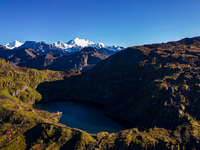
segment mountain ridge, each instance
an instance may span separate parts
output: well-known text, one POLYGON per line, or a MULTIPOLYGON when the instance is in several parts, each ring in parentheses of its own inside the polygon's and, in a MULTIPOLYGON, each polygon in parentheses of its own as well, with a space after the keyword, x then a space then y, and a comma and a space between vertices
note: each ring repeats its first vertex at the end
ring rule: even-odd
MULTIPOLYGON (((23 67, 19 67, 3 59, 0 59, 0 74, 1 78, 0 83, 0 130, 0 149, 11 149, 86 149, 90 150, 99 149, 127 150, 134 149, 138 150, 145 149, 151 150, 154 149, 172 150, 189 149, 200 149, 200 118, 199 114, 200 73, 200 39, 196 38, 186 39, 186 40, 169 43, 147 45, 131 47, 112 56, 100 62, 94 67, 80 75, 80 72, 71 70, 63 72, 46 70, 40 71, 23 67), (38 102, 47 102, 50 100, 78 100, 98 102, 105 104, 108 109, 107 115, 127 120, 135 124, 132 128, 114 133, 101 132, 96 134, 90 134, 78 129, 68 127, 58 122, 60 117, 55 113, 34 109, 31 104, 38 102)), ((50 58, 55 54, 49 53, 45 56, 50 58)), ((7 48, 0 46, 2 52, 7 48)), ((90 53, 96 53, 95 50, 90 53)))
MULTIPOLYGON (((194 99, 198 99, 200 79, 198 75, 200 70, 200 61, 199 57, 200 53, 200 38, 198 37, 174 42, 165 43, 131 47, 117 53, 102 61, 83 74, 66 80, 64 86, 65 91, 56 89, 62 92, 61 96, 56 99, 63 99, 66 97, 72 100, 93 101, 102 103, 110 107, 110 109, 107 114, 111 116, 117 115, 120 118, 130 121, 138 127, 147 128, 151 128, 155 126, 168 129, 174 129, 179 125, 186 122, 197 119, 199 120, 199 112, 198 108, 200 105, 199 101, 194 99), (169 121, 173 123, 168 124, 169 121), (193 105, 194 102, 197 106, 193 105)), ((52 94, 52 98, 56 98, 52 94)), ((43 93, 45 95, 49 95, 47 94, 43 93)))
POLYGON ((75 52, 68 56, 60 54, 57 54, 51 53, 55 51, 48 51, 50 52, 44 54, 40 54, 34 50, 30 48, 23 48, 15 50, 10 50, 3 46, 1 46, 0 49, 0 57, 10 61, 10 62, 22 67, 26 67, 33 68, 40 70, 48 69, 57 71, 61 71, 73 69, 79 71, 84 72, 92 67, 97 63, 104 59, 105 59, 111 55, 102 54, 105 53, 112 53, 107 50, 101 49, 102 53, 99 53, 95 48, 89 47, 84 48, 80 51, 75 52))
POLYGON ((52 44, 46 43, 42 41, 41 42, 31 41, 26 41, 25 43, 21 43, 15 40, 13 43, 9 43, 5 45, 8 49, 12 49, 14 50, 22 48, 31 48, 35 50, 37 52, 41 54, 44 53, 48 53, 44 51, 48 50, 47 49, 61 51, 56 53, 63 53, 64 55, 64 52, 61 52, 63 49, 66 52, 74 52, 79 51, 84 48, 87 47, 93 47, 97 49, 105 48, 105 49, 116 52, 122 50, 126 48, 122 46, 117 46, 113 45, 111 46, 107 46, 102 43, 94 43, 86 39, 82 39, 76 38, 71 40, 70 40, 67 42, 63 42, 61 41, 55 42, 52 44))

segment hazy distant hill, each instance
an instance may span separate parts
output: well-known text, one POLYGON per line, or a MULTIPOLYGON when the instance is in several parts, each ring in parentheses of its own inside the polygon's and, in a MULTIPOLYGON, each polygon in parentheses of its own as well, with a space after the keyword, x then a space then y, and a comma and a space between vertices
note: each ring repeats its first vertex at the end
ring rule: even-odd
POLYGON ((30 48, 24 48, 17 50, 11 50, 7 49, 3 46, 0 45, 0 57, 10 61, 11 62, 15 64, 23 63, 24 62, 28 61, 28 60, 36 58, 36 57, 40 55, 32 49, 30 48))
MULTIPOLYGON (((54 54, 50 52, 45 54, 38 54, 37 52, 30 48, 23 48, 16 50, 10 50, 6 49, 3 45, 0 48, 0 57, 10 61, 10 62, 23 67, 28 67, 38 69, 40 70, 47 69, 59 71, 67 70, 72 69, 83 72, 94 66, 96 64, 102 60, 110 56, 111 55, 106 55, 98 52, 95 48, 88 47, 83 49, 68 56, 64 56, 60 54, 54 54)), ((103 49, 102 52, 104 52, 109 51, 103 49)))
POLYGON ((85 48, 80 51, 68 56, 64 56, 57 59, 56 60, 55 62, 45 68, 52 70, 57 70, 57 71, 73 69, 76 70, 83 72, 94 66, 99 62, 109 57, 109 55, 101 54, 103 53, 98 53, 98 52, 95 48, 90 47, 86 48, 85 48))

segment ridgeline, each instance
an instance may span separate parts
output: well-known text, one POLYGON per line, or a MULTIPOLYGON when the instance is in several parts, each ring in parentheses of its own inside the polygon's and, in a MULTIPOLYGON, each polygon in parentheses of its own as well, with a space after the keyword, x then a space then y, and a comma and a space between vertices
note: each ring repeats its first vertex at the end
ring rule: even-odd
POLYGON ((80 75, 80 72, 74 71, 52 71, 48 70, 40 71, 33 69, 18 67, 1 59, 0 62, 0 88, 0 113, 1 115, 0 120, 0 148, 3 149, 90 149, 114 149, 118 150, 139 149, 200 149, 200 108, 200 92, 200 36, 193 38, 188 38, 175 42, 139 46, 131 47, 117 53, 98 63, 92 68, 80 75), (65 100, 75 100, 88 101, 101 103, 106 106, 108 110, 106 115, 125 120, 134 125, 132 128, 115 133, 110 134, 103 132, 96 134, 89 134, 78 129, 73 129, 58 123, 59 118, 56 114, 34 109, 32 106, 35 102, 44 102, 67 99, 65 100))

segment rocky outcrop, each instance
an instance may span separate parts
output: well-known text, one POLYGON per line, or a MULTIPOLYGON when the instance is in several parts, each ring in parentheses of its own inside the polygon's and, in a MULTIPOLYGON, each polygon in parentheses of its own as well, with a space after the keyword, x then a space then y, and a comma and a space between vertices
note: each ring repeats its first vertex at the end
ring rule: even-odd
POLYGON ((12 96, 16 96, 20 94, 22 92, 27 89, 27 88, 26 84, 22 89, 18 89, 18 90, 12 93, 12 96))

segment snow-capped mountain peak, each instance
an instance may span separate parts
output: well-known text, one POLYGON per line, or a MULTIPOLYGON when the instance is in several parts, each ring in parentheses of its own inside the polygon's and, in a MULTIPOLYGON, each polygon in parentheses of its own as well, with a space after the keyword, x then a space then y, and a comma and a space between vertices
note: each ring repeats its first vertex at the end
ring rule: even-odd
POLYGON ((57 41, 59 42, 54 42, 53 45, 54 46, 58 47, 62 49, 68 49, 69 47, 67 44, 61 41, 57 41))
POLYGON ((74 39, 73 39, 69 41, 64 43, 65 42, 59 41, 52 44, 55 46, 61 48, 70 52, 79 51, 83 48, 86 47, 93 47, 97 49, 105 48, 112 51, 119 51, 125 49, 125 47, 121 46, 106 46, 105 44, 101 43, 94 43, 86 39, 82 39, 76 38, 74 39))
POLYGON ((94 44, 94 43, 86 39, 82 39, 76 38, 72 40, 71 39, 68 43, 67 41, 66 44, 75 46, 79 46, 84 47, 89 46, 93 44, 94 44))
POLYGON ((115 52, 126 49, 122 46, 118 46, 112 45, 113 46, 108 46, 102 43, 94 43, 86 39, 82 39, 76 38, 71 40, 67 42, 65 42, 59 41, 52 44, 48 44, 43 42, 29 41, 24 42, 26 43, 21 43, 17 41, 16 40, 11 43, 5 44, 6 48, 16 50, 14 49, 25 48, 31 48, 35 50, 39 53, 46 53, 44 52, 48 50, 47 49, 59 50, 63 50, 66 52, 74 52, 79 51, 84 48, 87 47, 92 47, 96 49, 102 49, 102 48, 115 52))
POLYGON ((8 49, 13 49, 18 47, 24 44, 19 42, 19 41, 16 40, 11 43, 6 44, 5 47, 8 49))
POLYGON ((94 44, 94 43, 86 39, 82 39, 77 38, 73 39, 67 42, 65 42, 59 41, 52 44, 55 46, 61 48, 64 50, 66 50, 70 52, 80 51, 82 48, 90 46, 94 44))
POLYGON ((104 45, 106 44, 100 43, 96 43, 92 45, 91 46, 98 49, 107 47, 104 45))

